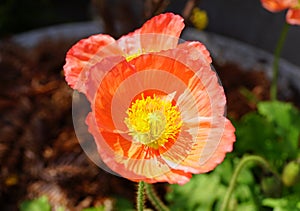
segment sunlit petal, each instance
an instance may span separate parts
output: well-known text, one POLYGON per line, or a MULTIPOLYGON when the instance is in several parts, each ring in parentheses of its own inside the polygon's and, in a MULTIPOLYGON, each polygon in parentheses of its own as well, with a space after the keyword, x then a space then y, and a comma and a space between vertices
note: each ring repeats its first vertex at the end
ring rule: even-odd
POLYGON ((66 80, 71 87, 85 93, 86 89, 85 88, 84 82, 86 79, 86 71, 97 62, 98 62, 104 57, 116 54, 117 55, 122 53, 119 48, 115 45, 112 44, 116 41, 108 35, 100 34, 98 35, 94 35, 87 38, 81 40, 77 43, 67 52, 66 59, 66 64, 64 65, 64 69, 66 80), (102 53, 98 53, 98 52, 102 50, 102 53))

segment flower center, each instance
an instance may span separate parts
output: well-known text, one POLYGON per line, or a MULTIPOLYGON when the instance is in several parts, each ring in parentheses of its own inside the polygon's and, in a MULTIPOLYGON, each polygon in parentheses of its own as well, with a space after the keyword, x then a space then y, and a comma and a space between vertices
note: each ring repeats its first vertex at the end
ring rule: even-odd
POLYGON ((133 137, 133 140, 139 142, 152 148, 157 149, 165 144, 170 139, 175 139, 180 130, 182 123, 180 116, 180 112, 178 111, 177 107, 172 105, 170 101, 162 99, 154 95, 152 99, 149 95, 146 99, 145 99, 142 93, 142 99, 138 99, 134 102, 132 104, 130 108, 128 108, 126 112, 128 116, 125 120, 125 124, 126 124, 129 130, 129 134, 133 137))

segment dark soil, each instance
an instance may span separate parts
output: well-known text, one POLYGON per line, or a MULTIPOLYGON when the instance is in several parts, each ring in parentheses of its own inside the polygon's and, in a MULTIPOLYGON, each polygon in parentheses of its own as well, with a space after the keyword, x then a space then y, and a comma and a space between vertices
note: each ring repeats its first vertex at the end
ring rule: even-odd
MULTIPOLYGON (((62 205, 72 210, 81 210, 82 208, 101 204, 112 196, 118 195, 133 201, 136 189, 135 184, 126 180, 105 172, 90 161, 82 150, 75 135, 72 122, 71 103, 72 90, 66 84, 62 71, 66 51, 73 43, 62 40, 61 42, 52 42, 48 40, 29 52, 11 43, 5 43, 0 46, 0 69, 1 73, 0 84, 0 135, 0 163, 1 167, 0 178, 0 204, 1 210, 17 210, 21 200, 47 195, 52 205, 62 205)), ((225 64, 221 65, 215 64, 228 98, 228 115, 232 118, 238 119, 244 114, 256 108, 254 101, 248 100, 243 93, 248 90, 254 99, 263 100, 268 99, 269 83, 263 73, 250 71, 246 73, 234 64, 225 64)), ((162 185, 156 186, 162 190, 162 185)))

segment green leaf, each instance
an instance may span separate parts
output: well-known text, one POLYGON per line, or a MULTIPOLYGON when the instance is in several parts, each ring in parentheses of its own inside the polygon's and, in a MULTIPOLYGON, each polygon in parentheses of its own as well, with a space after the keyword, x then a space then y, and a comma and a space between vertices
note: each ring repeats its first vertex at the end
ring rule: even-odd
POLYGON ((96 206, 98 207, 93 207, 85 208, 81 211, 104 211, 105 209, 105 207, 103 206, 96 206))
POLYGON ((263 156, 273 164, 276 167, 281 170, 286 161, 289 160, 296 159, 299 152, 298 145, 300 133, 300 112, 289 103, 274 101, 258 102, 258 112, 248 113, 239 121, 235 123, 237 140, 235 147, 235 153, 240 156, 246 153, 251 153, 263 156))
POLYGON ((129 200, 122 197, 117 196, 116 199, 114 207, 114 210, 119 211, 134 211, 135 209, 135 208, 131 201, 129 201, 129 200))
POLYGON ((294 194, 279 198, 267 198, 263 200, 263 204, 265 207, 269 207, 274 209, 274 211, 299 211, 300 209, 300 198, 299 194, 294 194))
POLYGON ((31 200, 27 200, 21 203, 20 207, 20 211, 50 211, 51 209, 51 207, 46 196, 42 196, 36 199, 31 200))
POLYGON ((300 127, 296 127, 300 125, 299 116, 299 112, 291 103, 276 101, 264 101, 266 102, 262 102, 258 103, 258 112, 264 116, 266 116, 268 120, 269 120, 275 123, 281 128, 288 129, 292 129, 289 127, 296 128, 298 132, 300 127))
POLYGON ((249 113, 244 116, 240 121, 236 123, 236 134, 237 140, 235 144, 235 152, 240 156, 246 153, 251 153, 256 154, 263 155, 268 158, 272 158, 276 159, 277 157, 274 158, 274 140, 276 140, 276 136, 274 132, 274 128, 273 125, 260 115, 256 113, 249 113))
POLYGON ((212 210, 213 206, 217 199, 224 195, 226 188, 224 185, 220 184, 221 179, 219 175, 215 174, 203 174, 201 175, 194 175, 190 182, 183 186, 175 185, 170 186, 171 191, 167 195, 167 199, 170 203, 170 210, 178 211, 183 210, 199 210, 208 211, 212 210))
POLYGON ((300 112, 290 103, 275 101, 267 101, 265 102, 260 102, 258 105, 258 112, 267 118, 272 124, 273 122, 276 134, 282 139, 278 141, 282 141, 287 147, 284 148, 289 148, 289 153, 292 153, 292 157, 296 157, 297 153, 298 145, 300 130, 300 112))
MULTIPOLYGON (((169 203, 170 210, 191 210, 191 211, 195 210, 206 211, 219 210, 227 188, 233 173, 233 159, 232 161, 230 154, 215 170, 207 174, 194 175, 190 182, 182 186, 178 185, 170 185, 170 190, 167 194, 166 198, 169 203)), ((242 211, 249 210, 253 211, 257 209, 257 194, 256 190, 258 186, 255 181, 249 168, 245 167, 241 172, 230 204, 231 210, 237 210, 241 207, 244 207, 242 211), (244 208, 249 207, 248 209, 244 208)), ((239 159, 235 158, 234 161, 238 163, 239 159)))

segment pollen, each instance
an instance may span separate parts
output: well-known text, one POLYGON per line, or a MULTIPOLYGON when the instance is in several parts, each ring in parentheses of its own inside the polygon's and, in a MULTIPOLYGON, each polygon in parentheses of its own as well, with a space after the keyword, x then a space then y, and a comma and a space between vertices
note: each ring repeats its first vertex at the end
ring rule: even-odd
POLYGON ((154 95, 153 97, 147 96, 145 99, 143 94, 142 98, 137 100, 133 102, 130 108, 128 108, 126 112, 128 116, 124 121, 127 126, 129 130, 129 135, 133 136, 133 141, 142 143, 147 146, 152 148, 157 149, 162 146, 171 139, 171 140, 175 140, 177 136, 180 131, 182 124, 180 113, 177 107, 173 105, 171 101, 158 97, 154 95))
POLYGON ((129 55, 125 55, 125 57, 127 61, 128 62, 139 56, 143 53, 143 52, 144 51, 139 49, 137 52, 129 55))

